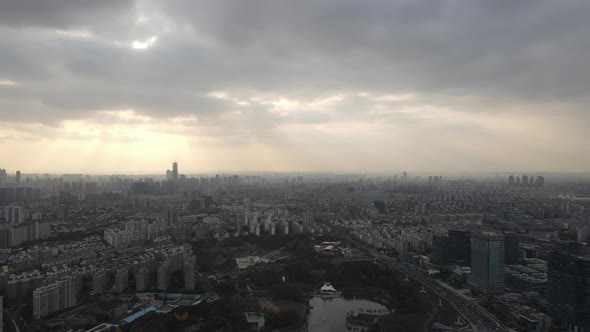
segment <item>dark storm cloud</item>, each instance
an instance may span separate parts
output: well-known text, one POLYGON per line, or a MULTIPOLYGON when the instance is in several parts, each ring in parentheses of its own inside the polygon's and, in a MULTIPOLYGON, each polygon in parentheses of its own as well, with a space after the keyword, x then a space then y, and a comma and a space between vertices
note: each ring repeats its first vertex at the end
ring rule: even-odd
POLYGON ((4 0, 0 2, 0 25, 14 26, 20 28, 40 27, 59 28, 84 27, 90 27, 97 24, 102 25, 107 22, 111 22, 125 15, 131 16, 133 13, 134 2, 131 0, 45 0, 41 1, 35 0, 4 0))
MULTIPOLYGON (((421 0, 373 1, 332 0, 271 1, 263 0, 237 1, 224 0, 208 1, 46 1, 0 1, 0 78, 22 83, 9 89, 0 86, 0 110, 4 119, 53 123, 63 119, 90 117, 93 111, 108 109, 130 109, 158 118, 195 115, 212 127, 235 123, 251 135, 255 135, 283 122, 293 121, 307 123, 335 121, 338 116, 353 119, 364 116, 377 102, 351 97, 331 109, 341 113, 306 113, 280 117, 270 111, 272 106, 250 102, 241 106, 230 100, 207 97, 211 91, 226 91, 240 98, 262 95, 303 100, 313 100, 336 94, 354 95, 363 91, 378 93, 414 93, 420 97, 415 102, 432 102, 466 111, 498 111, 502 105, 539 105, 558 102, 584 116, 587 99, 586 87, 590 85, 590 33, 590 4, 586 1, 488 1, 454 0, 432 1, 421 0), (134 50, 130 46, 134 40, 146 40, 152 36, 159 37, 154 45, 146 50, 134 50), (57 34, 54 30, 89 31, 89 36, 76 37, 57 34), (247 120, 227 120, 224 114, 243 110, 247 120), (145 14, 147 21, 137 25, 136 18, 145 14), (498 103, 498 109, 491 109, 492 103, 498 103)), ((552 112, 539 106, 536 113, 552 112)))
POLYGON ((273 53, 310 61, 310 67, 333 78, 324 77, 320 82, 348 86, 358 86, 377 89, 410 89, 456 93, 475 93, 496 97, 582 97, 590 69, 586 55, 590 49, 590 37, 586 32, 590 29, 589 3, 584 1, 380 1, 258 1, 238 2, 221 0, 213 2, 182 1, 170 3, 168 8, 175 16, 191 23, 195 30, 213 36, 230 47, 249 47, 263 49, 269 54, 273 53))

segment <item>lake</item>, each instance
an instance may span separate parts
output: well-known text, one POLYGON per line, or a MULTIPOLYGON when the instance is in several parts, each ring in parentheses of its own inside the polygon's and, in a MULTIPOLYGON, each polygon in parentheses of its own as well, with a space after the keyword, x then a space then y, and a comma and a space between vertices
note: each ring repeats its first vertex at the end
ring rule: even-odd
POLYGON ((308 319, 308 332, 339 332, 348 331, 346 323, 346 317, 348 312, 353 311, 358 312, 362 310, 373 310, 387 311, 388 309, 383 305, 366 299, 350 297, 323 298, 316 296, 309 300, 309 305, 312 307, 308 319))

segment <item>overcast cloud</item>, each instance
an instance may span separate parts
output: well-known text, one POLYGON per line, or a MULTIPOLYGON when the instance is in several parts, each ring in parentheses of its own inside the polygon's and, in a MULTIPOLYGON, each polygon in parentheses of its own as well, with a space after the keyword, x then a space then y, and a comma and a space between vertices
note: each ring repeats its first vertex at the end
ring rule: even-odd
POLYGON ((590 1, 495 0, 394 0, 372 1, 332 0, 226 0, 204 1, 182 0, 86 0, 1 0, 0 5, 0 152, 3 156, 1 166, 29 171, 150 172, 165 169, 174 158, 189 171, 242 170, 413 171, 513 170, 586 171, 590 162, 589 127, 590 41, 590 1))

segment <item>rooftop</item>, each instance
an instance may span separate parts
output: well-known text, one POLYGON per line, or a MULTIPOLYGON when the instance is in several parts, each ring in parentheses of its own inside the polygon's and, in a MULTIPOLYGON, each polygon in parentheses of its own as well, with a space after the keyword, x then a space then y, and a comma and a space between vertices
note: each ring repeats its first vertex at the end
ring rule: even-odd
POLYGON ((151 306, 143 309, 121 320, 124 321, 126 323, 130 323, 149 312, 155 311, 157 308, 153 306, 151 306))

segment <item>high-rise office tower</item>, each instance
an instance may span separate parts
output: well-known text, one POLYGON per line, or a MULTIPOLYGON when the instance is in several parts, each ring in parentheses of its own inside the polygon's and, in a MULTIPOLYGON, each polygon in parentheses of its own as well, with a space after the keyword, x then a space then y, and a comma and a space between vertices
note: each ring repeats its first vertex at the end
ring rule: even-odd
POLYGON ((515 234, 511 233, 507 233, 505 236, 505 264, 510 265, 514 264, 518 264, 519 260, 519 237, 515 234))
POLYGON ((450 240, 450 259, 455 261, 463 265, 469 266, 470 264, 471 241, 470 239, 471 235, 469 231, 449 230, 448 233, 450 240))
POLYGON ((513 175, 510 175, 508 179, 508 182, 509 186, 514 186, 515 184, 515 179, 513 175))
POLYGON ((543 176, 537 176, 536 182, 536 186, 539 187, 544 187, 545 180, 543 176))
POLYGON ((19 186, 20 186, 21 180, 21 173, 20 171, 16 171, 16 185, 19 186))
POLYGON ((439 265, 448 265, 450 261, 451 245, 451 240, 449 236, 437 235, 433 235, 432 254, 432 263, 439 265))
POLYGON ((173 162, 172 167, 172 180, 177 181, 179 179, 178 172, 178 164, 177 162, 173 162))
POLYGON ((528 177, 527 175, 523 175, 521 179, 521 182, 522 186, 528 186, 529 182, 528 181, 528 177))
POLYGON ((558 326, 568 327, 568 331, 590 331, 590 257, 585 257, 572 254, 557 252, 552 252, 548 262, 548 276, 550 288, 548 294, 548 313, 558 326))
POLYGON ((504 247, 505 243, 503 235, 491 232, 471 233, 471 275, 468 276, 468 283, 474 289, 486 295, 502 293, 504 291, 505 279, 505 273, 504 269, 505 261, 505 252, 504 247))

